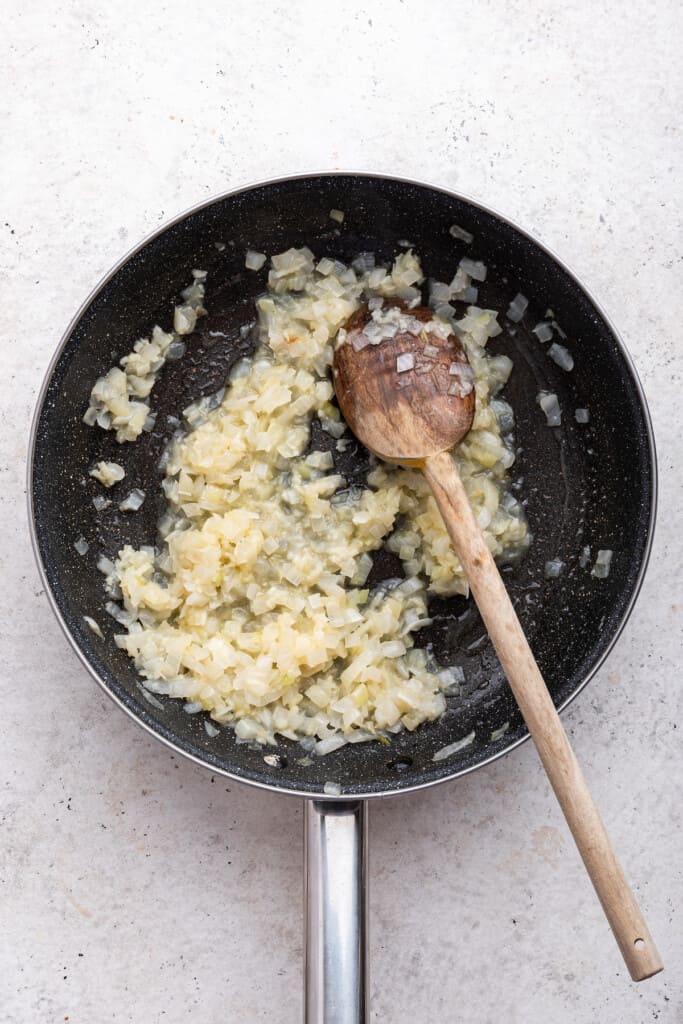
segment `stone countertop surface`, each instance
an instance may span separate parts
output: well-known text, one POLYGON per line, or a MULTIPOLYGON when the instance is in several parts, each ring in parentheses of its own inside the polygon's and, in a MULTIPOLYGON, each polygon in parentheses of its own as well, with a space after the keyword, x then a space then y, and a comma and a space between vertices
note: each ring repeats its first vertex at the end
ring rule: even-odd
POLYGON ((259 179, 317 169, 373 170, 430 180, 481 199, 535 233, 576 271, 619 326, 646 389, 658 441, 662 493, 651 565, 635 611, 608 662, 563 717, 668 969, 642 985, 631 984, 530 744, 460 782, 371 806, 371 1020, 399 1024, 456 1021, 471 1024, 642 1024, 683 1021, 681 607, 681 394, 683 98, 680 6, 673 0, 626 9, 614 0, 565 4, 532 0, 470 5, 430 0, 420 7, 395 0, 210 5, 70 2, 28 5, 8 0, 0 45, 3 60, 0 259, 3 372, 0 499, 4 510, 0 635, 4 712, 0 814, 0 1021, 10 1024, 156 1024, 299 1021, 302 1013, 301 803, 224 781, 174 756, 115 709, 76 660, 48 606, 32 557, 25 507, 25 468, 29 423, 42 376, 69 318, 104 272, 135 242, 167 219, 207 196, 259 179))

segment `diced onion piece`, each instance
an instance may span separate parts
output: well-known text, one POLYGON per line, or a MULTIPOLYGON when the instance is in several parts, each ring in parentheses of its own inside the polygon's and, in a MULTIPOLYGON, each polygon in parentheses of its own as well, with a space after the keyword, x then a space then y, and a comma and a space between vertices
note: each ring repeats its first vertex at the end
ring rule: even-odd
POLYGON ((566 347, 557 343, 553 343, 548 350, 549 357, 562 369, 566 371, 571 371, 574 365, 574 361, 572 355, 566 347))
POLYGON ((473 236, 469 231, 454 223, 449 229, 451 236, 469 244, 473 241, 473 236))
POLYGON ((96 465, 88 474, 93 477, 108 488, 121 480, 125 477, 125 471, 122 466, 115 462, 100 461, 96 465))
POLYGON ((561 426, 561 411, 557 395, 553 393, 541 392, 537 396, 537 401, 546 416, 547 425, 552 427, 561 426))
POLYGON ((550 579, 559 577, 566 564, 559 559, 551 559, 553 560, 546 561, 544 567, 544 576, 546 579, 550 579))
POLYGON ((316 743, 314 749, 315 753, 320 756, 324 756, 340 748, 346 744, 346 738, 343 736, 338 734, 334 734, 316 743))
POLYGON ((423 353, 425 357, 432 358, 439 356, 439 347, 429 344, 424 346, 423 353))
POLYGON ((207 719, 204 719, 204 728, 207 734, 210 738, 214 738, 219 735, 220 731, 214 724, 207 719))
POLYGON ((508 721, 502 724, 502 726, 497 729, 492 731, 490 738, 490 742, 495 742, 503 736, 508 731, 510 726, 510 722, 508 721))
MULTIPOLYGON (((364 331, 359 333, 354 333, 351 339, 351 344, 355 352, 356 351, 360 351, 367 347, 371 344, 371 340, 364 331)), ((342 331, 338 333, 341 335, 342 331)))
POLYGON ((323 787, 323 791, 326 795, 333 796, 341 796, 342 788, 340 784, 332 781, 325 782, 323 787))
POLYGON ((197 320, 197 310, 189 304, 175 307, 174 311, 173 326, 176 333, 180 335, 190 334, 195 328, 197 320))
POLYGON ((105 575, 111 575, 115 570, 115 564, 105 555, 101 553, 96 563, 96 568, 105 575))
POLYGON ((341 224, 344 220, 345 215, 343 211, 333 208, 329 212, 330 219, 337 223, 341 224))
POLYGON ((79 536, 74 543, 73 546, 77 552, 80 556, 84 556, 89 549, 89 544, 83 536, 79 536))
POLYGON ((267 260, 267 256, 262 253, 250 250, 247 250, 245 258, 245 267, 250 270, 257 271, 261 269, 265 264, 267 260))
POLYGON ((92 502, 97 512, 102 511, 108 507, 112 504, 111 500, 103 495, 97 495, 93 496, 92 502))
POLYGON ((540 322, 531 330, 536 336, 539 342, 546 343, 553 339, 553 330, 550 324, 544 322, 540 322))
POLYGON ((183 705, 183 709, 187 715, 191 715, 196 714, 203 710, 203 704, 199 701, 192 702, 188 702, 183 705))
POLYGON ((178 340, 171 343, 167 350, 166 356, 167 360, 172 361, 179 360, 185 354, 186 348, 186 344, 182 341, 178 340))
POLYGON ((91 617, 86 615, 82 617, 88 627, 94 634, 100 638, 104 639, 104 635, 100 627, 96 621, 91 617))
POLYGON ((611 564, 614 552, 610 549, 599 549, 597 553, 596 560, 590 574, 596 578, 603 579, 607 578, 610 573, 611 564))
POLYGON ((577 423, 582 424, 587 424, 590 420, 590 414, 588 408, 576 408, 575 411, 575 419, 577 423))
POLYGON ((163 711, 165 710, 164 706, 158 698, 152 694, 146 686, 138 683, 137 686, 139 691, 144 699, 152 706, 159 710, 163 711))
POLYGON ((449 757, 472 744, 475 738, 475 732, 473 729, 467 736, 436 751, 432 758, 433 761, 438 762, 449 757))
POLYGON ((481 261, 476 261, 464 256, 459 263, 459 267, 474 280, 482 282, 486 279, 487 273, 487 266, 481 261))
POLYGON ((415 364, 413 353, 403 353, 396 358, 396 371, 400 374, 413 369, 415 364))
POLYGON ((144 491, 138 488, 134 488, 129 494, 119 505, 120 512, 136 511, 140 509, 144 502, 146 496, 144 491))
POLYGON ((591 554, 591 549, 589 545, 583 547, 581 555, 579 558, 579 566, 584 570, 588 565, 590 560, 591 554))
POLYGON ((429 303, 433 306, 437 306, 445 303, 449 303, 451 296, 451 289, 449 285, 443 282, 437 281, 430 281, 429 288, 429 303))
POLYGON ((509 305, 506 315, 508 319, 515 323, 520 322, 524 315, 529 304, 528 300, 522 293, 518 293, 509 305))

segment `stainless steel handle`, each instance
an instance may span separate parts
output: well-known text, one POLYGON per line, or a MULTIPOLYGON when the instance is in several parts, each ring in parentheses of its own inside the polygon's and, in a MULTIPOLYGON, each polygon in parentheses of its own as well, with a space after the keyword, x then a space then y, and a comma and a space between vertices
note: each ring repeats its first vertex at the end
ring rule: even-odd
POLYGON ((304 826, 305 848, 305 1024, 365 1024, 368 1018, 367 995, 367 803, 363 801, 341 801, 322 802, 305 800, 304 826))

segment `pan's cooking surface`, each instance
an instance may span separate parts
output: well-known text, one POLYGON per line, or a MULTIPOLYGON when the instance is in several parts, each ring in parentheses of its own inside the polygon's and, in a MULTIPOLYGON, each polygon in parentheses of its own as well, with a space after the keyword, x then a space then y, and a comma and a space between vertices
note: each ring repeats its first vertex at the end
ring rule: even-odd
MULTIPOLYGON (((53 600, 84 658, 111 693, 158 735, 214 769, 293 791, 317 792, 328 779, 341 783, 344 792, 370 794, 413 787, 466 771, 517 742, 526 732, 475 608, 463 598, 430 600, 434 624, 416 635, 416 645, 431 647, 441 665, 462 665, 466 679, 462 696, 451 698, 443 719, 392 739, 390 748, 377 743, 349 746, 304 766, 302 748, 285 740, 279 745, 280 767, 268 766, 262 758, 275 750, 238 744, 229 729, 209 739, 200 716, 187 716, 180 701, 159 697, 160 708, 144 699, 131 660, 112 643, 119 628, 103 609, 105 597, 95 562, 101 551, 112 557, 123 543, 153 543, 161 507, 159 457, 174 428, 166 421, 195 399, 221 388, 230 365, 252 348, 239 329, 254 319, 253 298, 264 289, 266 270, 256 273, 243 269, 247 247, 270 254, 306 244, 317 254, 348 260, 365 250, 388 262, 400 251, 399 239, 413 243, 427 276, 449 281, 462 254, 484 259, 489 271, 477 304, 500 310, 504 331, 488 347, 512 356, 515 370, 503 394, 515 409, 518 458, 510 473, 525 505, 534 542, 522 562, 503 571, 521 620, 557 706, 568 701, 607 651, 634 599, 649 547, 654 497, 654 465, 647 416, 636 380, 612 331, 575 280, 532 240, 492 214, 457 197, 416 184, 385 178, 328 175, 279 181, 225 197, 189 214, 149 241, 113 275, 90 302, 67 337, 44 394, 35 429, 32 493, 37 545, 53 600), (159 413, 154 431, 133 444, 119 445, 111 434, 81 423, 92 384, 158 322, 168 328, 175 300, 196 266, 209 271, 205 300, 209 313, 189 341, 186 357, 163 368, 150 400, 159 413), (570 374, 559 370, 530 331, 550 307, 566 333, 576 366, 570 374), (99 458, 123 463, 127 478, 108 493, 113 507, 97 514, 91 498, 102 490, 86 471, 99 458), (599 582, 577 564, 583 546, 615 549, 611 575, 599 582), (549 430, 535 399, 541 387, 556 392, 563 410, 563 427, 549 430), (512 333, 504 312, 518 290, 532 300, 524 321, 512 333), (136 515, 118 513, 117 503, 133 486, 147 491, 147 501, 136 515), (433 763, 433 752, 475 729, 474 743, 446 761, 433 763), (560 579, 543 580, 543 563, 557 557, 567 564, 560 579), (476 236, 470 247, 452 238, 447 229, 457 222, 476 236), (93 615, 105 633, 104 642, 91 634, 82 615, 93 615), (591 423, 578 426, 573 417, 577 406, 590 409, 591 423), (81 534, 91 543, 86 556, 78 556, 72 543, 81 534), (327 216, 332 206, 346 212, 341 230, 327 216), (508 721, 509 729, 493 744, 489 736, 508 721)), ((341 455, 314 422, 313 446, 332 449, 338 469, 351 482, 363 480, 368 462, 357 444, 341 455)), ((399 560, 383 551, 376 555, 370 584, 401 574, 399 560)))

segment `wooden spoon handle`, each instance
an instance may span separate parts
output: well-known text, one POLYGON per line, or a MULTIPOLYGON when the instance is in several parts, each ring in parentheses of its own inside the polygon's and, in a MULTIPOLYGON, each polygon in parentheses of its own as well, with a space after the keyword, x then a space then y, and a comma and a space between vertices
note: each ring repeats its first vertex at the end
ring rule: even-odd
POLYGON ((555 793, 633 980, 640 981, 661 971, 663 966, 646 924, 614 852, 604 826, 491 554, 476 520, 451 454, 444 452, 427 458, 424 471, 468 580, 474 597, 555 793))

